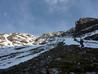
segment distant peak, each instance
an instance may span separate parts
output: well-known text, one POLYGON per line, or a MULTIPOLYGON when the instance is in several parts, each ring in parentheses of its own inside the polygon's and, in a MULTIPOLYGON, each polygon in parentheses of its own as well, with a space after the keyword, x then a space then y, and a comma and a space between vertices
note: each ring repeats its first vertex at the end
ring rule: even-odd
POLYGON ((1 34, 0 35, 0 47, 9 46, 7 47, 14 46, 20 46, 27 45, 31 45, 35 42, 34 41, 37 37, 34 36, 30 34, 26 33, 3 33, 1 34))

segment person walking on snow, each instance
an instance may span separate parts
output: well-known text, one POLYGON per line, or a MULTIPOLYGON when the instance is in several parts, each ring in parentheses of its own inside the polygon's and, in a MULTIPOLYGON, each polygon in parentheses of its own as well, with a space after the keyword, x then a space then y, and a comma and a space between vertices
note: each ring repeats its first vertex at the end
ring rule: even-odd
POLYGON ((80 39, 80 44, 82 49, 84 47, 84 43, 83 39, 80 39))
POLYGON ((75 38, 74 37, 74 41, 78 42, 78 44, 79 42, 82 49, 84 47, 84 43, 83 39, 80 38, 80 41, 75 38))

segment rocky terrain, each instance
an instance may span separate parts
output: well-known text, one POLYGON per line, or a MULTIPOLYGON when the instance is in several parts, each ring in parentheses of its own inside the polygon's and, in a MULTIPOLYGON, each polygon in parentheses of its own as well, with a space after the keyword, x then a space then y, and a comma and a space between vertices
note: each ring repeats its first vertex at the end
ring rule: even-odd
POLYGON ((29 34, 23 33, 11 33, 7 34, 3 33, 4 34, 0 34, 0 47, 7 47, 5 46, 9 47, 14 46, 12 47, 17 46, 31 45, 33 44, 37 37, 34 36, 29 34))
POLYGON ((0 34, 0 74, 68 74, 66 73, 71 74, 97 74, 98 68, 98 18, 84 17, 86 18, 81 18, 75 23, 75 27, 72 28, 65 32, 63 31, 55 32, 51 32, 45 33, 40 36, 35 36, 30 34, 24 33, 18 33, 4 34, 0 34), (83 39, 84 43, 83 41, 84 46, 82 49, 80 46, 80 39, 83 39), (80 72, 82 73, 79 73, 80 72))
POLYGON ((46 52, 42 54, 36 58, 34 58, 26 62, 20 64, 16 66, 11 67, 7 69, 1 70, 0 71, 1 74, 97 74, 98 68, 98 49, 86 48, 81 49, 80 47, 73 45, 63 45, 62 43, 60 44, 55 48, 51 50, 48 52, 46 52))
POLYGON ((40 36, 35 36, 30 34, 24 33, 14 33, 4 34, 6 33, 0 34, 0 47, 9 47, 20 46, 24 46, 37 45, 45 44, 49 42, 54 41, 57 36, 58 38, 61 37, 65 37, 65 34, 67 36, 65 32, 64 31, 60 31, 58 32, 51 32, 43 34, 40 36))
POLYGON ((98 32, 95 31, 98 31, 98 18, 93 18, 87 17, 85 18, 81 18, 77 21, 76 22, 75 26, 76 24, 75 28, 75 32, 76 36, 82 36, 86 34, 86 35, 93 34, 91 33, 96 34, 98 34, 98 32), (95 33, 93 33, 94 31, 95 33))

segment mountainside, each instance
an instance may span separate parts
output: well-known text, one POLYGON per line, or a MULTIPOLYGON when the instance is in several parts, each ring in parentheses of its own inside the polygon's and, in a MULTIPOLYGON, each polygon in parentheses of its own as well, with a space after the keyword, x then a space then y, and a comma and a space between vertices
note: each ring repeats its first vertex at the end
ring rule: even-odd
MULTIPOLYGON (((87 17, 85 18, 80 18, 77 22, 76 20, 75 26, 76 24, 75 29, 75 36, 79 36, 78 37, 80 36, 83 37, 84 36, 85 38, 85 34, 87 36, 91 36, 97 34, 98 34, 98 18, 93 18, 87 17)), ((86 37, 86 39, 87 39, 87 38, 86 37)))
POLYGON ((68 71, 97 71, 98 69, 98 59, 97 61, 98 53, 98 20, 97 18, 93 18, 88 17, 84 18, 80 18, 75 24, 75 27, 72 28, 65 32, 66 31, 51 32, 45 33, 40 36, 35 36, 30 34, 24 33, 14 33, 4 34, 0 34, 0 74, 46 74, 47 70, 48 70, 50 74, 66 74, 63 72, 68 71), (84 48, 81 48, 80 45, 80 39, 83 39, 84 48))
POLYGON ((84 17, 85 18, 81 18, 77 21, 76 21, 75 25, 76 23, 76 30, 80 31, 89 27, 96 25, 98 25, 98 18, 96 18, 84 17))
MULTIPOLYGON (((40 36, 35 36, 30 34, 24 33, 14 33, 4 34, 0 34, 0 47, 11 47, 14 46, 12 47, 17 46, 25 46, 36 45, 40 45, 48 43, 56 40, 57 39, 61 38, 59 37, 64 37, 65 36, 65 32, 61 31, 57 32, 52 32, 46 33, 40 36)), ((58 39, 57 41, 59 41, 58 39)))
POLYGON ((5 46, 9 47, 14 46, 18 46, 31 45, 34 43, 37 37, 34 36, 29 34, 23 33, 12 33, 8 34, 0 34, 0 47, 7 47, 5 46))
POLYGON ((2 45, 0 47, 0 69, 6 69, 15 65, 17 65, 21 63, 29 60, 40 55, 41 54, 50 50, 51 49, 56 47, 59 42, 63 42, 64 40, 64 36, 61 35, 65 32, 52 32, 54 33, 49 33, 43 34, 43 35, 38 37, 38 36, 36 37, 32 35, 24 33, 17 33, 5 34, 1 34, 0 36, 2 37, 1 39, 1 43, 2 45))
POLYGON ((98 68, 98 47, 97 49, 89 48, 82 48, 82 49, 76 45, 64 45, 60 44, 60 46, 58 45, 57 47, 53 48, 47 52, 45 52, 36 57, 29 60, 21 63, 17 65, 15 65, 7 69, 1 69, 0 72, 2 74, 14 74, 12 73, 17 74, 49 74, 47 73, 52 74, 69 74, 67 73, 72 74, 97 74, 98 68))
POLYGON ((36 39, 35 44, 44 44, 49 43, 47 44, 52 43, 60 42, 64 41, 64 37, 66 37, 66 32, 62 31, 58 31, 60 32, 51 32, 42 34, 41 36, 36 39))

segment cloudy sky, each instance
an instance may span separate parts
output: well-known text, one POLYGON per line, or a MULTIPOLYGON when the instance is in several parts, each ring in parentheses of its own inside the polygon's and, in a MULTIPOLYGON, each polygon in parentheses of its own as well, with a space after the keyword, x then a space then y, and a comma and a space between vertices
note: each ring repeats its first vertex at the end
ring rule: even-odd
POLYGON ((4 33, 17 32, 24 32, 31 33, 37 35, 46 32, 59 31, 63 31, 68 29, 74 26, 75 21, 79 19, 81 17, 98 17, 98 0, 0 0, 0 33, 4 33))

